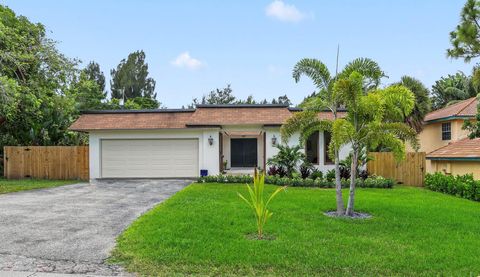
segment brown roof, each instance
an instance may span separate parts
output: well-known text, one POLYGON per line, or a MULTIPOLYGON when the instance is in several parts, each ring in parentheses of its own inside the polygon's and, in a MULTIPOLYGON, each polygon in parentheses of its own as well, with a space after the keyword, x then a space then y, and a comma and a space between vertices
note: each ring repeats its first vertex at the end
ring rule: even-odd
POLYGON ((440 159, 438 160, 447 159, 445 160, 452 159, 480 159, 480 138, 472 139, 466 138, 461 140, 454 142, 442 147, 427 154, 427 159, 440 159))
POLYGON ((93 113, 83 114, 70 126, 70 130, 80 131, 97 130, 116 130, 139 129, 176 129, 185 128, 186 123, 189 121, 193 113, 191 112, 176 112, 126 113, 93 113))
POLYGON ((288 119, 291 115, 291 111, 286 107, 278 107, 274 106, 270 107, 262 107, 258 108, 251 107, 239 108, 216 107, 208 108, 197 108, 192 117, 188 125, 247 125, 251 124, 272 125, 280 125, 288 119))
POLYGON ((476 115, 477 109, 477 100, 475 96, 466 100, 450 105, 438 110, 430 112, 426 115, 424 120, 425 122, 454 117, 472 117, 476 115))
MULTIPOLYGON (((281 105, 203 105, 199 105, 198 109, 186 110, 156 110, 134 111, 121 110, 119 111, 101 111, 87 112, 83 114, 70 126, 70 130, 80 131, 103 130, 163 129, 178 129, 192 127, 214 126, 227 125, 271 125, 275 126, 283 124, 293 113, 300 110, 281 105)), ((332 112, 319 112, 319 118, 330 120, 334 118, 332 112)), ((340 112, 338 116, 344 116, 345 112, 340 112)))

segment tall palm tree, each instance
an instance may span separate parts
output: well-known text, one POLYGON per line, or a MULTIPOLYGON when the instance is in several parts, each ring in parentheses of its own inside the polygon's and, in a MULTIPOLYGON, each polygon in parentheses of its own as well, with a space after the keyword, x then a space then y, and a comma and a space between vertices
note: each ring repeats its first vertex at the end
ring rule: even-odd
POLYGON ((332 143, 338 148, 347 144, 351 145, 353 154, 351 162, 350 188, 347 208, 345 215, 350 216, 354 216, 355 190, 355 182, 358 159, 358 155, 363 147, 375 147, 381 144, 390 148, 397 160, 403 159, 405 155, 405 141, 409 142, 415 147, 418 143, 415 130, 403 122, 413 109, 415 104, 415 98, 412 92, 407 88, 401 85, 396 85, 388 87, 384 89, 376 89, 365 93, 362 87, 364 80, 362 75, 358 72, 354 72, 347 78, 342 78, 335 82, 333 93, 343 103, 348 107, 346 118, 336 119, 332 124, 332 143))
POLYGON ((415 105, 412 112, 409 116, 405 118, 405 123, 414 129, 415 129, 418 134, 423 128, 423 120, 425 116, 430 110, 431 106, 431 102, 429 96, 429 90, 425 87, 423 83, 417 79, 409 76, 402 76, 400 82, 393 85, 402 85, 410 90, 414 94, 415 98, 415 105))
MULTIPOLYGON (((306 99, 301 105, 303 111, 297 113, 286 122, 281 129, 282 133, 282 139, 286 141, 296 132, 301 132, 301 144, 312 134, 317 131, 332 131, 332 121, 324 120, 320 120, 318 116, 318 112, 324 110, 330 110, 333 114, 334 119, 339 118, 339 109, 342 104, 341 100, 337 95, 333 93, 333 85, 337 79, 348 77, 353 72, 358 72, 364 76, 362 86, 365 91, 378 87, 380 81, 385 75, 376 62, 367 58, 358 58, 347 64, 345 68, 336 75, 332 76, 326 65, 319 60, 306 58, 301 60, 295 65, 292 75, 297 84, 303 75, 309 77, 313 82, 317 89, 316 94, 306 99)), ((335 166, 336 195, 337 214, 343 214, 345 210, 342 196, 339 157, 340 148, 332 144, 329 147, 329 153, 334 156, 335 166)))

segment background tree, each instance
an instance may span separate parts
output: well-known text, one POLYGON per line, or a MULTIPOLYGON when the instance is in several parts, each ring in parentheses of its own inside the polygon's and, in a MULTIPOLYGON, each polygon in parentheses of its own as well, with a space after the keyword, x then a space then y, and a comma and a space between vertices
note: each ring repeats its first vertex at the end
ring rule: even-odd
POLYGON ((98 82, 91 78, 85 71, 81 71, 77 82, 72 85, 72 95, 74 95, 76 102, 77 108, 79 111, 88 110, 96 110, 105 109, 105 105, 104 101, 106 96, 104 92, 101 88, 98 82))
MULTIPOLYGON (((279 104, 290 105, 288 106, 292 105, 292 103, 291 101, 286 94, 282 96, 279 96, 277 99, 273 98, 271 102, 271 104, 279 104)), ((265 99, 264 101, 266 101, 265 99)))
POLYGON ((77 62, 67 58, 56 49, 56 43, 47 37, 43 25, 30 22, 26 17, 16 15, 11 9, 0 5, 0 95, 6 101, 0 101, 0 116, 3 122, 0 126, 0 152, 4 145, 42 145, 73 144, 78 142, 79 135, 66 130, 75 118, 75 102, 70 92, 70 87, 77 73, 76 66, 77 62))
POLYGON ((466 75, 462 72, 458 72, 454 75, 449 75, 438 80, 435 83, 432 87, 432 109, 436 110, 459 101, 464 100, 476 96, 477 92, 476 88, 473 83, 472 78, 466 75))
POLYGON ((82 71, 87 77, 87 79, 93 81, 97 84, 100 91, 105 92, 105 96, 106 98, 105 85, 105 76, 103 72, 101 71, 100 66, 99 64, 93 61, 91 61, 82 71))
MULTIPOLYGON (((112 98, 121 99, 125 96, 125 100, 136 98, 146 98, 156 102, 155 83, 154 79, 148 76, 148 65, 145 61, 145 53, 142 51, 137 51, 128 55, 128 58, 121 61, 117 68, 111 70, 111 74, 112 78, 110 82, 111 88, 112 98)), ((157 102, 156 108, 161 104, 157 102)), ((148 101, 149 105, 153 102, 152 101, 148 101)))
MULTIPOLYGON (((239 99, 233 94, 233 90, 229 83, 225 88, 221 89, 218 88, 209 92, 208 94, 203 96, 201 100, 194 98, 191 104, 186 107, 189 108, 195 108, 196 105, 201 104, 215 104, 219 105, 224 104, 270 104, 266 99, 259 101, 255 100, 253 96, 249 95, 245 100, 239 99)), ((280 104, 291 105, 291 102, 287 95, 284 95, 277 98, 277 99, 273 98, 271 104, 280 104)))
POLYGON ((454 58, 463 58, 465 62, 469 62, 473 58, 480 57, 480 2, 476 0, 467 0, 461 12, 460 21, 455 30, 450 33, 450 41, 453 47, 447 50, 447 56, 454 58))
POLYGON ((431 106, 431 102, 429 96, 429 90, 425 87, 421 81, 412 77, 408 76, 403 76, 399 82, 392 86, 401 85, 407 88, 414 94, 415 98, 415 105, 410 115, 405 117, 405 122, 419 133, 423 128, 423 120, 425 116, 430 110, 431 106))
POLYGON ((228 84, 226 88, 220 89, 218 88, 209 92, 206 96, 205 94, 200 101, 196 98, 193 99, 193 103, 192 104, 193 106, 199 104, 232 104, 236 102, 236 98, 233 94, 233 91, 230 84, 228 84))
MULTIPOLYGON (((315 59, 302 59, 294 67, 292 75, 295 81, 299 83, 301 76, 305 75, 310 78, 316 86, 318 91, 310 97, 305 99, 301 106, 305 110, 295 114, 281 127, 282 139, 286 141, 290 137, 296 132, 300 132, 301 136, 300 141, 301 145, 311 135, 317 131, 332 131, 332 122, 327 120, 320 120, 318 117, 318 112, 328 108, 333 114, 334 119, 338 119, 338 110, 343 104, 334 92, 333 87, 336 80, 340 78, 344 78, 355 71, 363 73, 367 78, 362 78, 362 90, 367 90, 378 86, 381 78, 385 76, 384 72, 380 68, 377 63, 369 59, 363 58, 358 58, 349 63, 337 76, 332 76, 326 65, 320 61, 315 59)), ((345 209, 342 196, 340 168, 340 160, 339 155, 340 147, 331 143, 330 152, 334 158, 335 166, 336 194, 337 214, 343 214, 345 209)))
POLYGON ((405 141, 409 141, 414 147, 418 144, 415 130, 403 123, 414 107, 415 98, 412 92, 404 86, 396 85, 378 90, 368 90, 366 94, 364 88, 365 80, 361 74, 353 71, 348 78, 341 78, 334 83, 333 94, 340 99, 347 109, 347 117, 335 119, 332 125, 332 147, 339 149, 343 145, 349 144, 352 148, 349 197, 345 216, 354 216, 355 188, 359 155, 363 148, 375 148, 380 144, 388 146, 392 151, 397 160, 403 159, 405 155, 405 141))

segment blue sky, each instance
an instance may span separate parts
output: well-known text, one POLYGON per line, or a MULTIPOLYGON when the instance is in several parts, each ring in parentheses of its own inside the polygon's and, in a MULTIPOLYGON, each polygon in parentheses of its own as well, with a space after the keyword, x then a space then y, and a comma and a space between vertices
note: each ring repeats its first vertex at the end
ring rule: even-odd
POLYGON ((2 4, 9 6, 17 13, 28 17, 31 21, 43 23, 49 32, 49 36, 59 42, 58 48, 69 57, 81 59, 85 63, 93 59, 99 63, 108 80, 112 69, 132 51, 143 49, 146 53, 151 76, 156 80, 157 99, 172 109, 190 103, 194 97, 200 97, 213 89, 231 84, 235 95, 242 99, 251 94, 257 99, 272 98, 286 93, 296 104, 316 89, 307 78, 296 84, 291 77, 291 70, 298 60, 305 57, 321 59, 334 71, 337 44, 340 44, 340 66, 357 57, 368 57, 377 61, 390 78, 383 80, 384 85, 397 81, 404 75, 410 75, 420 79, 429 87, 442 76, 459 70, 469 73, 475 61, 470 64, 446 58, 445 52, 449 45, 449 33, 456 26, 464 0, 407 0, 387 1, 383 0, 277 1, 219 1, 87 0, 68 1, 52 0, 0 0, 2 4))

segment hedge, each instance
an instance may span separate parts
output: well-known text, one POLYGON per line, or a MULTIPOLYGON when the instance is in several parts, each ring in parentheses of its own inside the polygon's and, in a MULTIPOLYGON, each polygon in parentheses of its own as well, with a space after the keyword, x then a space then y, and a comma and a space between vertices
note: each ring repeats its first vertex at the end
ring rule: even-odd
MULTIPOLYGON (((335 182, 324 178, 313 179, 309 178, 304 179, 300 178, 292 178, 273 176, 265 176, 265 183, 274 185, 298 187, 308 187, 331 188, 335 188, 335 182)), ((197 181, 199 183, 252 183, 253 180, 252 176, 246 175, 240 175, 236 176, 230 175, 216 175, 214 176, 199 177, 197 181)), ((395 183, 392 179, 384 178, 380 176, 370 176, 365 179, 356 179, 356 186, 364 188, 392 188, 395 183)), ((349 180, 345 179, 342 179, 342 187, 346 188, 349 187, 349 180)))
POLYGON ((433 174, 427 174, 425 178, 425 187, 431 190, 448 194, 454 195, 459 197, 476 201, 480 201, 480 180, 474 180, 473 175, 471 174, 453 176, 451 175, 445 175, 438 172, 433 174))

